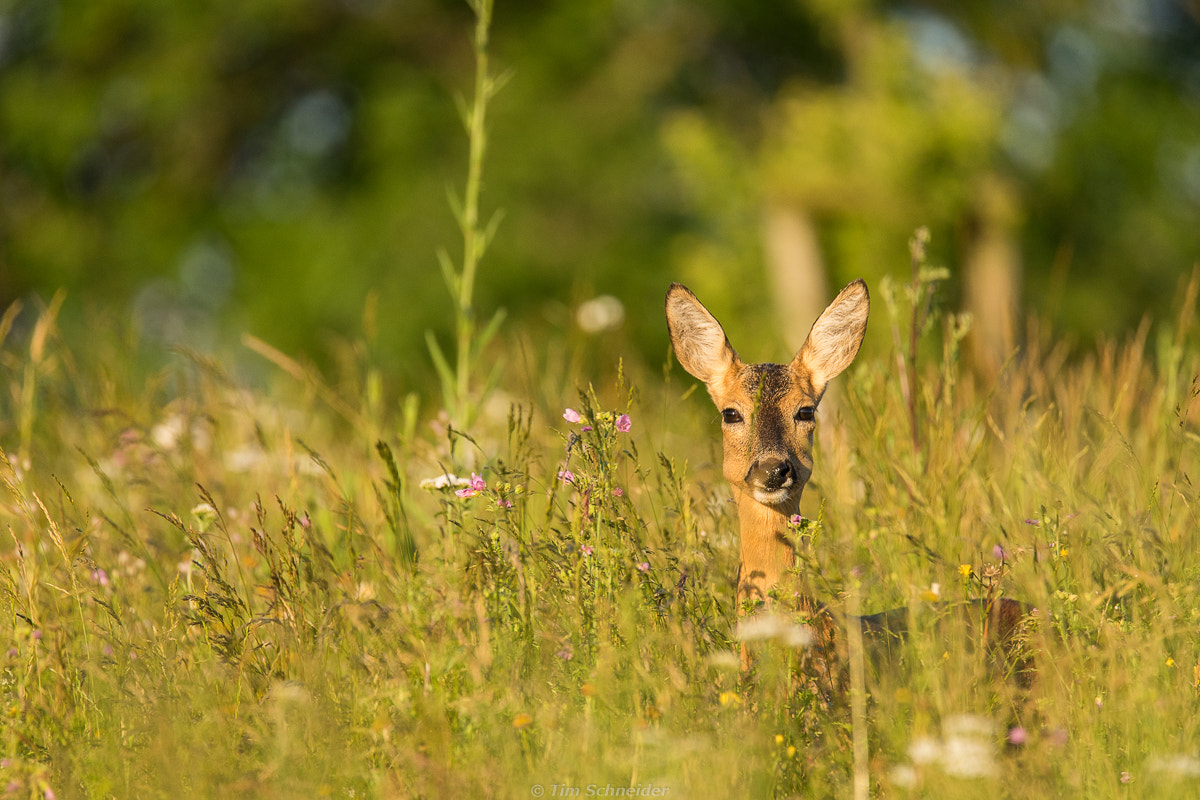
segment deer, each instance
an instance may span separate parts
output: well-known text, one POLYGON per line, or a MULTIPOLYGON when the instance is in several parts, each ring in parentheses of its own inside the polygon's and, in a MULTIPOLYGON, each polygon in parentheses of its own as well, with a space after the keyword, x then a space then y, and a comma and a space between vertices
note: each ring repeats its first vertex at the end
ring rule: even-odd
MULTIPOLYGON (((860 278, 847 285, 818 317, 801 347, 789 363, 745 364, 737 355, 719 322, 686 286, 672 282, 666 296, 665 309, 671 343, 680 366, 703 383, 720 413, 723 442, 723 475, 731 487, 736 506, 740 538, 736 594, 739 616, 774 605, 773 591, 796 569, 797 557, 789 522, 799 512, 802 493, 812 474, 816 413, 829 382, 845 370, 857 356, 865 335, 870 306, 869 291, 860 278)), ((968 618, 984 625, 984 636, 990 649, 1013 653, 1030 607, 1008 597, 978 601, 969 606, 968 618)), ((818 670, 836 684, 843 637, 830 608, 801 591, 794 598, 795 611, 809 619, 818 670)), ((859 627, 864 641, 875 643, 877 650, 886 650, 907 635, 909 609, 905 607, 863 616, 846 616, 843 625, 859 627)), ((1032 662, 1018 657, 1015 674, 1023 687, 1031 677, 1032 662)), ((744 641, 741 650, 742 669, 748 670, 752 662, 744 641)))

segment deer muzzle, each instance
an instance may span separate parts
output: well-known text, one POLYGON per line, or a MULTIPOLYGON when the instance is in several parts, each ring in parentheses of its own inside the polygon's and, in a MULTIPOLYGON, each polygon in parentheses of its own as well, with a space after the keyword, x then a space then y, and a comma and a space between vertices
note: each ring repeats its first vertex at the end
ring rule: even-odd
POLYGON ((775 456, 765 456, 755 461, 749 469, 744 479, 745 483, 759 502, 771 505, 786 501, 796 483, 796 470, 788 459, 775 456))

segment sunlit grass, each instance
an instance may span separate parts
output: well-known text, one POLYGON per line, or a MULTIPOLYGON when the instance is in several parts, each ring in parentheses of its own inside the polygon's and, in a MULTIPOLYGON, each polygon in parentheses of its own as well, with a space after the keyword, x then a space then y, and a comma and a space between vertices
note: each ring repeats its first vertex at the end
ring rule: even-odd
MULTIPOLYGON (((466 433, 411 424, 351 382, 314 388, 302 370, 254 391, 227 376, 220 362, 184 355, 149 376, 129 364, 130 338, 102 330, 89 342, 63 342, 48 310, 41 325, 2 341, 0 416, 1 597, 8 624, 0 657, 0 784, 19 797, 399 797, 568 795, 574 787, 667 789, 666 797, 847 796, 852 775, 849 704, 795 677, 799 654, 777 636, 758 637, 753 675, 740 672, 735 637, 736 528, 719 471, 716 426, 703 398, 681 399, 691 382, 666 386, 643 376, 536 403, 516 395, 510 412, 484 412, 466 433), (420 482, 451 473, 469 481, 422 489, 420 482)), ((1074 364, 1032 345, 993 385, 981 385, 952 359, 922 364, 912 399, 894 381, 893 354, 864 354, 842 379, 841 419, 822 419, 839 434, 824 440, 805 502, 809 540, 802 559, 814 594, 838 608, 853 578, 864 613, 909 605, 918 630, 895 665, 868 674, 871 782, 891 796, 954 797, 980 790, 1016 797, 1163 795, 1200 789, 1200 740, 1194 711, 1200 680, 1200 560, 1194 547, 1199 355, 1186 314, 1074 364), (1028 697, 972 647, 971 632, 931 621, 928 602, 1003 593, 1038 607, 1038 679, 1028 697), (913 408, 921 430, 919 452, 908 427, 913 408)))

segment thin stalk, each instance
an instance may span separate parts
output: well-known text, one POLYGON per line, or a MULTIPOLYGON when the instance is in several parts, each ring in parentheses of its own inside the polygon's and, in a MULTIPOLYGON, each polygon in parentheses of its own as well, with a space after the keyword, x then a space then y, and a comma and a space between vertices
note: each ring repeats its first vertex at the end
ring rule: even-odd
POLYGON ((915 452, 919 453, 921 448, 917 416, 917 356, 919 337, 928 313, 928 304, 925 300, 926 289, 921 280, 921 267, 925 262, 929 233, 927 228, 921 227, 914 234, 909 243, 912 269, 911 295, 912 313, 910 322, 907 372, 907 390, 906 397, 912 444, 915 452))
POLYGON ((860 607, 860 587, 857 580, 852 580, 847 601, 848 618, 846 627, 849 662, 853 765, 853 795, 856 800, 868 800, 870 793, 868 731, 864 654, 861 625, 859 619, 860 607))

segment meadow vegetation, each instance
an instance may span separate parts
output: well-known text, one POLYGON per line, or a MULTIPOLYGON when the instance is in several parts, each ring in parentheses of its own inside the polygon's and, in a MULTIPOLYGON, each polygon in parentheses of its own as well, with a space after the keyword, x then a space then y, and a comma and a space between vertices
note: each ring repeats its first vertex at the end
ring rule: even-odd
MULTIPOLYGON (((7 627, 0 660, 1 776, 12 797, 309 796, 526 796, 588 786, 667 788, 673 797, 846 795, 852 770, 848 709, 789 677, 797 654, 782 641, 755 643, 756 670, 742 674, 735 653, 736 524, 720 474, 715 413, 682 371, 625 373, 610 385, 489 403, 468 431, 436 419, 414 426, 396 406, 373 401, 371 367, 331 385, 298 368, 267 388, 238 385, 216 360, 182 352, 162 371, 140 374, 126 355, 139 344, 118 325, 97 324, 89 341, 63 341, 51 306, 20 336, 6 323, 0 352, 4 547, 0 591, 7 627)), ((1039 608, 1037 684, 1023 698, 954 632, 913 636, 896 668, 869 674, 872 785, 888 796, 960 796, 978 781, 1004 797, 1163 795, 1200 781, 1195 704, 1200 683, 1200 562, 1194 547, 1200 349, 1192 326, 1197 280, 1181 291, 1180 315, 1071 363, 1035 336, 994 383, 980 382, 958 363, 950 317, 930 315, 947 344, 908 369, 908 351, 865 353, 842 378, 836 413, 825 416, 807 501, 802 570, 818 596, 837 607, 852 590, 866 612, 909 604, 918 620, 930 602, 1005 593, 1039 608), (896 364, 915 376, 911 398, 902 393, 896 364)), ((902 319, 907 303, 897 291, 891 309, 902 319)), ((537 378, 571 386, 569 374, 537 378)), ((890 324, 882 301, 873 324, 890 324)))
POLYGON ((274 379, 258 384, 231 375, 228 360, 177 347, 165 367, 146 369, 135 327, 99 311, 80 336, 59 325, 61 293, 30 316, 11 305, 0 325, 0 610, 0 779, 5 797, 504 797, 629 796, 700 798, 849 795, 855 766, 853 740, 866 729, 870 783, 879 796, 1129 797, 1195 792, 1200 776, 1197 699, 1200 688, 1200 557, 1195 552, 1200 340, 1193 325, 1200 273, 1181 286, 1175 314, 1076 359, 1034 325, 997 378, 979 378, 959 357, 970 320, 941 311, 937 287, 944 274, 915 259, 911 284, 880 283, 872 324, 892 330, 892 346, 863 351, 821 411, 815 470, 796 535, 799 580, 834 610, 909 607, 916 632, 887 665, 869 671, 867 719, 851 715, 847 701, 796 677, 801 658, 793 625, 759 626, 753 671, 740 670, 736 637, 736 519, 720 471, 718 415, 683 371, 609 351, 613 380, 588 386, 563 343, 494 320, 480 328, 472 294, 480 259, 496 227, 478 207, 486 101, 499 83, 486 68, 486 22, 476 28, 477 92, 463 107, 471 142, 467 187, 455 207, 464 241, 461 266, 441 259, 454 310, 455 349, 427 338, 445 412, 421 414, 420 401, 440 392, 401 390, 380 366, 377 336, 388 320, 369 302, 360 339, 342 345, 334 378, 249 335, 243 343, 270 363, 274 379), (1036 683, 1025 693, 979 650, 968 629, 936 620, 935 603, 1003 594, 1036 606, 1036 683))

